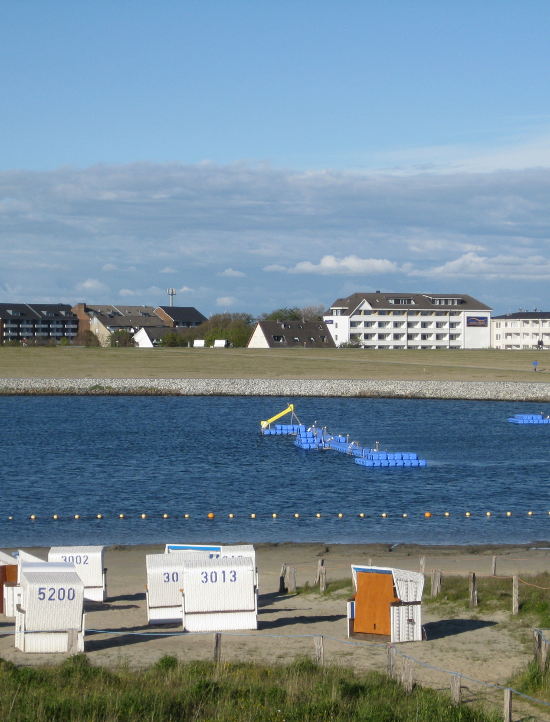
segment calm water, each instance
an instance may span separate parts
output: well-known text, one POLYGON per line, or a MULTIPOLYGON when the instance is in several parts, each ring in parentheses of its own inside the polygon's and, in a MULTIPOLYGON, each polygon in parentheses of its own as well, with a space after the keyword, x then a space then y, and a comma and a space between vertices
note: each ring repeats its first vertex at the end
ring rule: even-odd
POLYGON ((425 469, 368 469, 355 464, 350 458, 335 452, 306 452, 296 449, 291 438, 258 436, 259 421, 286 407, 289 399, 224 397, 127 397, 0 397, 2 510, 0 517, 0 547, 60 544, 127 544, 172 541, 276 541, 468 543, 550 541, 550 480, 548 472, 550 425, 520 426, 507 423, 506 418, 515 413, 550 412, 550 404, 382 399, 293 399, 300 419, 308 425, 314 421, 369 446, 377 440, 389 451, 413 451, 429 461, 425 469), (208 511, 217 514, 213 522, 206 519, 208 511))

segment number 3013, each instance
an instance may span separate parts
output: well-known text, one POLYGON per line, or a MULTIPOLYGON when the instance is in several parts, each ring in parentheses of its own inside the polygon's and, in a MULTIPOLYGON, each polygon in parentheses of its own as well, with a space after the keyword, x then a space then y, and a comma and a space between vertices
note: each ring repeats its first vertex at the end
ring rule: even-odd
POLYGON ((235 570, 231 570, 227 573, 226 570, 222 570, 219 572, 213 570, 209 572, 205 571, 201 571, 201 583, 216 583, 219 581, 223 583, 228 582, 236 582, 237 578, 237 573, 235 570))

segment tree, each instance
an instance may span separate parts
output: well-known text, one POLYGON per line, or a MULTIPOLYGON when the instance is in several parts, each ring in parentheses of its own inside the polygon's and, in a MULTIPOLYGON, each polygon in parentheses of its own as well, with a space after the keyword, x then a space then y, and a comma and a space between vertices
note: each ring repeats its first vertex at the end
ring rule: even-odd
POLYGON ((89 329, 79 332, 75 343, 89 347, 97 347, 100 345, 98 337, 91 331, 89 329))
POLYGON ((242 347, 246 346, 250 337, 252 330, 251 326, 253 319, 251 315, 247 313, 222 313, 220 314, 215 314, 199 326, 192 329, 192 338, 204 339, 207 345, 213 345, 214 340, 219 339, 225 339, 231 346, 238 347, 242 347))
POLYGON ((258 320, 273 321, 309 321, 316 322, 321 320, 324 313, 324 306, 320 305, 312 305, 301 308, 297 307, 286 307, 280 308, 268 313, 261 314, 258 320))
POLYGON ((125 330, 119 330, 112 333, 111 336, 110 343, 111 347, 129 347, 134 345, 132 338, 132 334, 125 330))

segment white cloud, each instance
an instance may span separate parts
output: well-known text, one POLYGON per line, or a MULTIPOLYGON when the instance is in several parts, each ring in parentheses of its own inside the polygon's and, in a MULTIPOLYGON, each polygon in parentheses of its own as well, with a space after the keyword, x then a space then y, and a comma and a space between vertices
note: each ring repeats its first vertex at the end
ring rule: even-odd
POLYGON ((229 296, 224 296, 216 298, 216 305, 220 307, 228 307, 233 306, 237 303, 237 299, 235 297, 229 296))
POLYGON ((445 277, 480 277, 490 279, 550 279, 550 259, 540 256, 508 256, 504 255, 484 256, 471 252, 436 267, 420 270, 412 271, 410 275, 445 277))
POLYGON ((118 295, 122 297, 129 297, 137 295, 135 294, 137 293, 133 290, 124 288, 119 290, 118 295))
POLYGON ((193 289, 187 286, 183 286, 177 289, 178 294, 179 293, 189 293, 193 292, 193 289))
POLYGON ((107 263, 103 265, 101 270, 106 272, 110 272, 118 270, 116 265, 111 263, 107 263))
POLYGON ((108 286, 96 279, 92 279, 90 278, 76 285, 77 290, 82 291, 108 291, 108 286))
POLYGON ((220 276, 225 277, 244 277, 247 275, 246 274, 238 270, 232 269, 234 268, 226 268, 225 270, 217 274, 220 276))
POLYGON ((172 274, 177 273, 177 270, 175 268, 168 266, 166 266, 160 270, 160 273, 167 274, 172 274))
POLYGON ((284 272, 288 271, 288 268, 282 265, 278 264, 269 264, 271 265, 264 266, 262 270, 269 272, 284 272))
POLYGON ((318 264, 308 261, 301 261, 290 267, 286 267, 275 265, 264 267, 264 270, 277 271, 283 270, 289 273, 318 274, 324 275, 337 274, 356 275, 373 274, 394 273, 398 270, 398 266, 393 262, 385 259, 367 258, 361 258, 355 255, 350 255, 339 259, 332 255, 324 255, 318 264))

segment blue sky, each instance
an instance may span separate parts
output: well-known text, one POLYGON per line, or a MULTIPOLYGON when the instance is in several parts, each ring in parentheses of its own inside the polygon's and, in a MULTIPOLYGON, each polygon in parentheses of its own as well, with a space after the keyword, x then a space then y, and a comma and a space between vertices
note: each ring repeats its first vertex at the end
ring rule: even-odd
POLYGON ((550 248, 550 5, 547 1, 373 2, 172 0, 78 3, 61 0, 23 0, 5 5, 0 30, 1 111, 0 116, 0 301, 166 304, 166 287, 177 288, 176 305, 194 305, 207 315, 224 310, 258 313, 282 306, 326 305, 354 291, 468 292, 502 313, 524 308, 549 310, 550 248))

